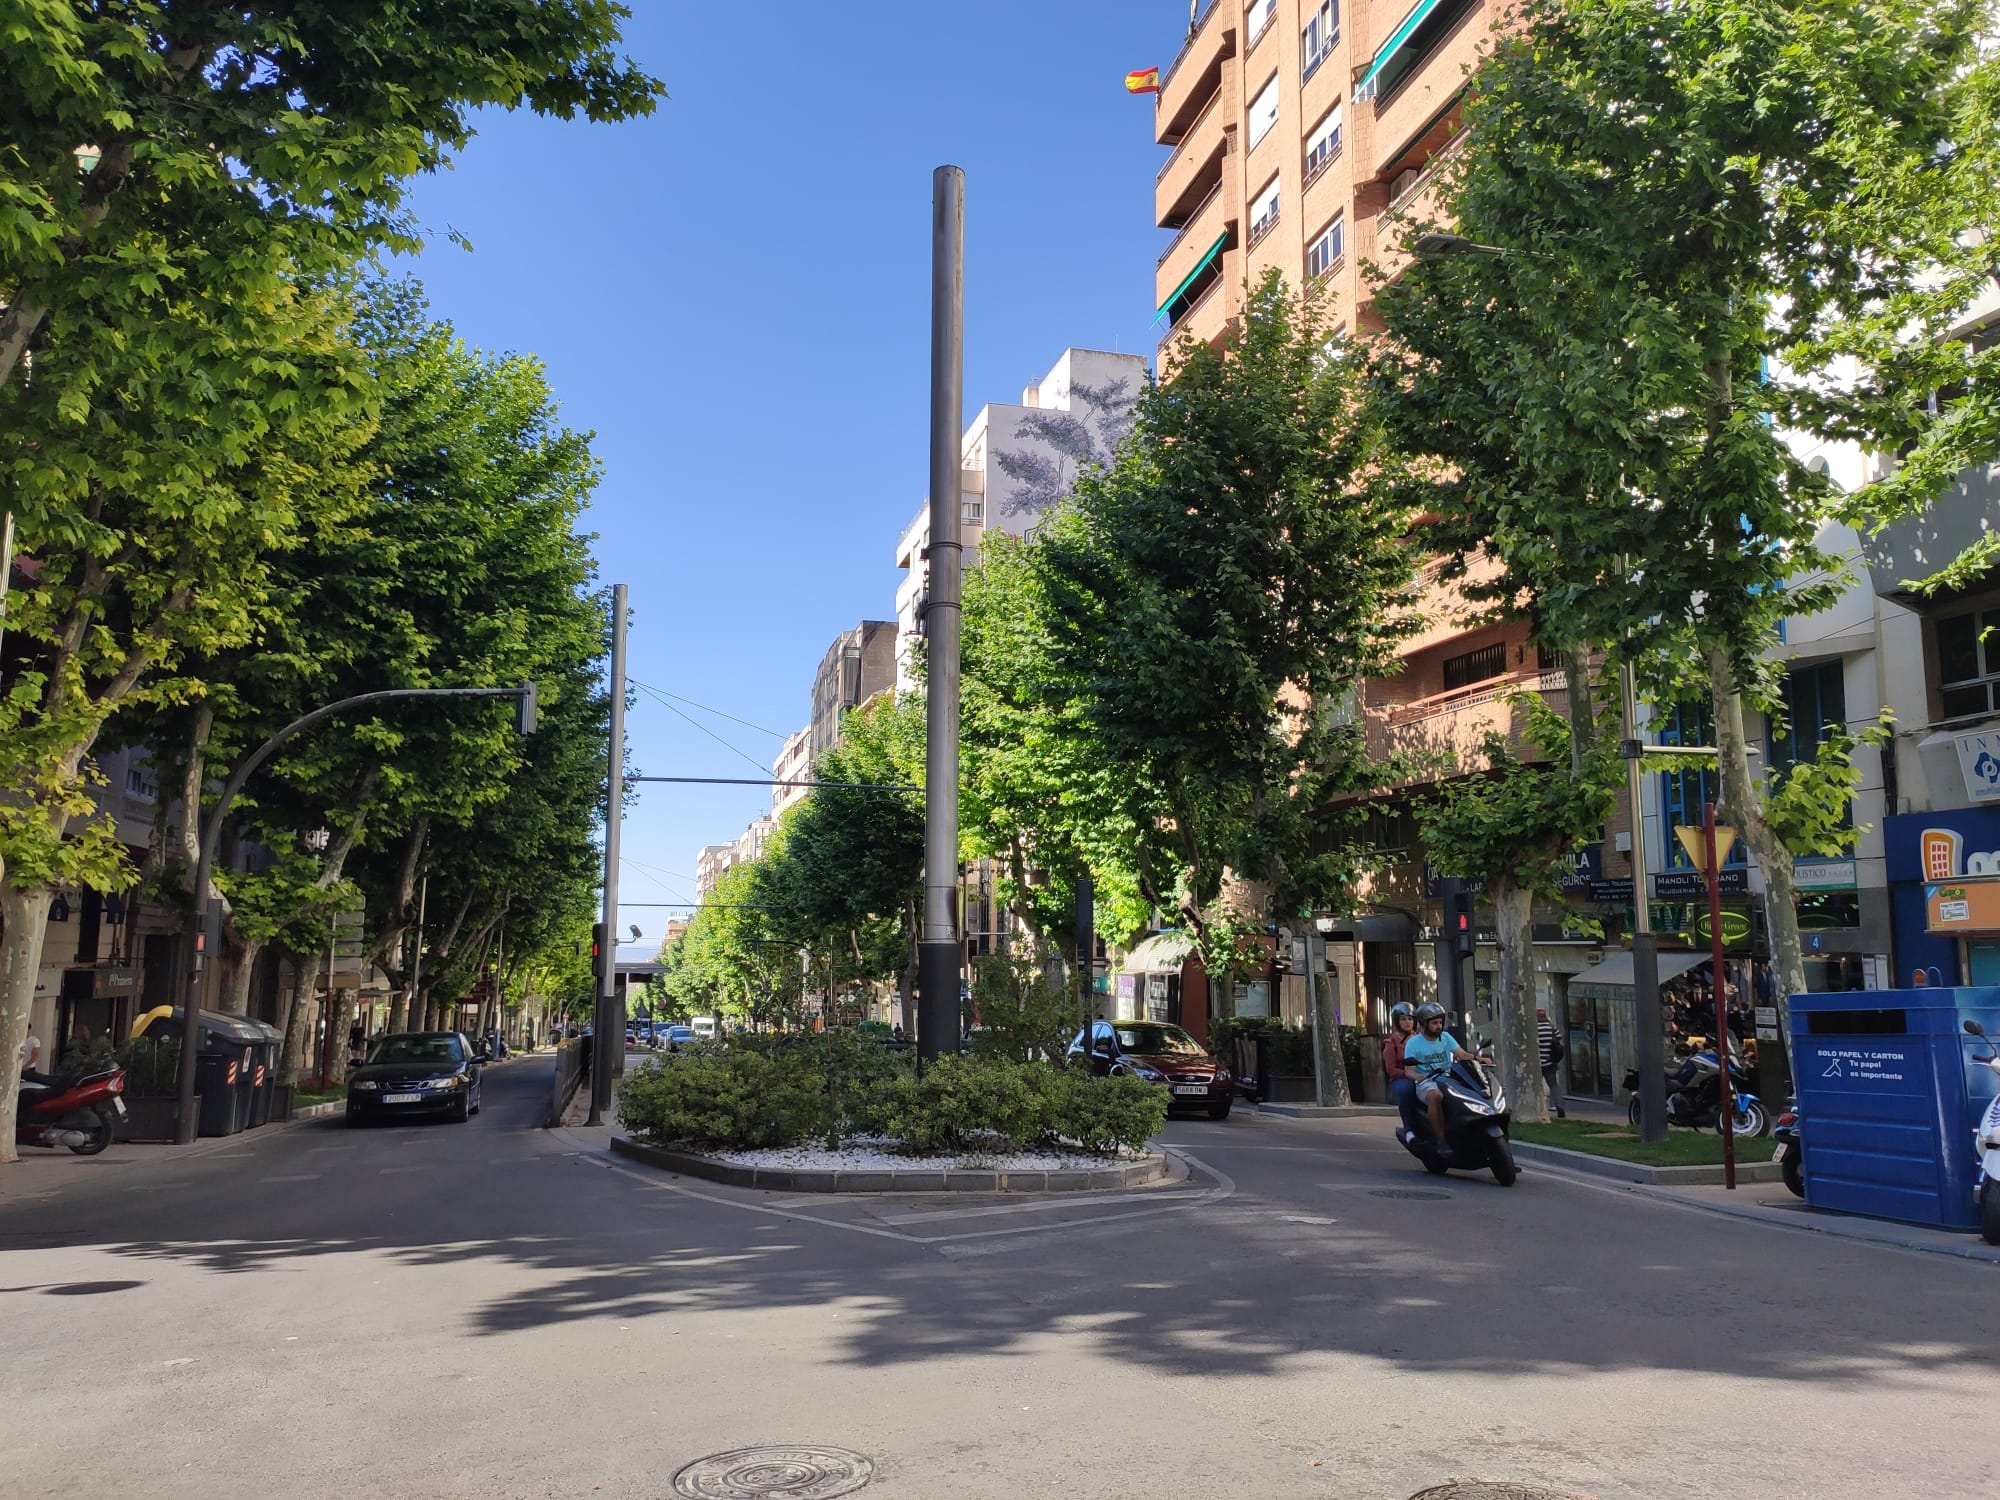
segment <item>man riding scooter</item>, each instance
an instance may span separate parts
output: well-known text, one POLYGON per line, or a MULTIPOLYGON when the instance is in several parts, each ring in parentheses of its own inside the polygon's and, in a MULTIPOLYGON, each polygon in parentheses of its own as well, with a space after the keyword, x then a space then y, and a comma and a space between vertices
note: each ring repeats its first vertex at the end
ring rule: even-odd
POLYGON ((1446 1012, 1436 1002, 1424 1002, 1414 1012, 1418 1031, 1403 1042, 1404 1069, 1415 1075, 1415 1097, 1428 1111, 1431 1136, 1443 1156, 1451 1154, 1446 1132, 1442 1081, 1460 1056, 1474 1061, 1474 1055, 1461 1046, 1446 1030, 1446 1012))

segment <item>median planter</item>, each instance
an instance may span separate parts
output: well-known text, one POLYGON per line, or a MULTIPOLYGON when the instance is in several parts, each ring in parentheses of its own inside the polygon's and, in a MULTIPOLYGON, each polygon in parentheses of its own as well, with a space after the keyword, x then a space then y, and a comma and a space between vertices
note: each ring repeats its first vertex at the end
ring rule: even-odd
POLYGON ((1276 1075, 1265 1080, 1265 1091, 1262 1096, 1262 1102, 1298 1103, 1314 1101, 1317 1097, 1314 1078, 1309 1075, 1276 1075))
POLYGON ((853 1166, 840 1165, 837 1153, 827 1153, 827 1163, 807 1166, 773 1166, 726 1160, 689 1151, 668 1149, 616 1135, 609 1143, 614 1154, 673 1173, 740 1187, 791 1192, 833 1193, 1050 1192, 1136 1188, 1166 1180, 1170 1161, 1165 1155, 1082 1166, 1020 1169, 953 1166, 911 1159, 907 1165, 885 1166, 875 1152, 856 1152, 853 1166))

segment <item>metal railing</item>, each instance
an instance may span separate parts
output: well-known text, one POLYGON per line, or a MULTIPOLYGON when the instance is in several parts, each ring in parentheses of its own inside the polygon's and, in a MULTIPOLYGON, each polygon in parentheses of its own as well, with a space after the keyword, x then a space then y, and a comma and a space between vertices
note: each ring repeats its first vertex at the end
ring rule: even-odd
POLYGON ((1163 98, 1167 87, 1175 72, 1191 51, 1208 23, 1214 16, 1218 8, 1215 0, 1209 0, 1206 8, 1202 10, 1191 28, 1182 49, 1162 73, 1159 85, 1160 93, 1157 97, 1163 98))
POLYGON ((1515 693, 1532 690, 1546 697, 1567 692, 1567 673, 1562 668, 1515 674, 1404 704, 1387 707, 1385 717, 1391 726, 1402 727, 1429 719, 1493 703, 1515 693))
POLYGON ((549 1128, 558 1128, 588 1069, 590 1047, 582 1039, 566 1039, 558 1043, 549 1110, 545 1125, 549 1128))
MULTIPOLYGON (((1156 174, 1156 187, 1165 177, 1182 158, 1182 154, 1187 150, 1201 126, 1215 108, 1224 91, 1219 86, 1183 134, 1180 141, 1173 149, 1169 157, 1156 174)), ((1225 150, 1228 141, 1225 136, 1225 150)))

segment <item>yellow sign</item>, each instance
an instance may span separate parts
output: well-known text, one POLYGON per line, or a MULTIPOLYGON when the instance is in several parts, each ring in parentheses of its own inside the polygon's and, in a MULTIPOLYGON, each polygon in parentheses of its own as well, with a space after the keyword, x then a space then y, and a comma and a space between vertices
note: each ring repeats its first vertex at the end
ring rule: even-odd
MULTIPOLYGON (((1706 875, 1707 859, 1704 829, 1698 825, 1681 824, 1676 826, 1675 832, 1697 870, 1706 875)), ((1718 824, 1714 829, 1717 868, 1725 863, 1736 839, 1736 831, 1733 826, 1718 824)))
POLYGON ((1937 883, 1926 888, 1927 932, 1947 934, 1972 934, 2000 932, 2000 876, 1937 883))

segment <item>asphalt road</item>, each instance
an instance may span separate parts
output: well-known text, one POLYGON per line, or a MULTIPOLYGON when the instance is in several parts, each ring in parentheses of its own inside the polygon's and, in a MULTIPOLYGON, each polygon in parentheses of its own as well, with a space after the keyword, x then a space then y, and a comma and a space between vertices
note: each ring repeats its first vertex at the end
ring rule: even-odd
POLYGON ((853 1448, 877 1465, 869 1497, 1321 1496, 1397 1500, 1451 1476, 1483 1475, 1606 1497, 2000 1495, 2000 1442, 1993 1410, 2000 1285, 1992 1266, 1766 1227, 1527 1171, 1512 1191, 1475 1177, 1427 1178, 1374 1121, 1175 1123, 1167 1135, 1202 1167, 1186 1182, 1137 1194, 1015 1200, 756 1196, 609 1162, 597 1133, 536 1130, 550 1063, 543 1057, 492 1070, 473 1122, 348 1131, 331 1121, 243 1137, 194 1160, 137 1148, 0 1169, 0 1496, 660 1497, 682 1463, 729 1448, 798 1442, 853 1448))

